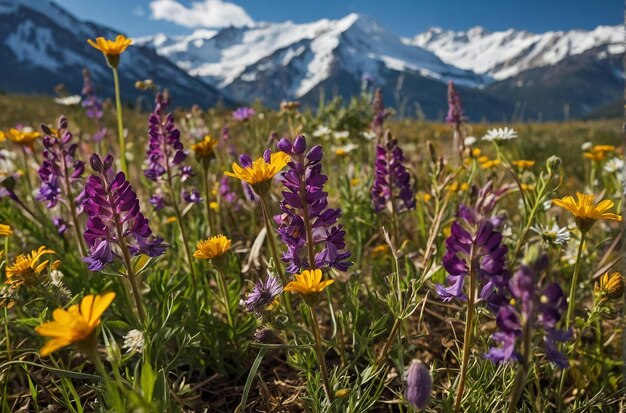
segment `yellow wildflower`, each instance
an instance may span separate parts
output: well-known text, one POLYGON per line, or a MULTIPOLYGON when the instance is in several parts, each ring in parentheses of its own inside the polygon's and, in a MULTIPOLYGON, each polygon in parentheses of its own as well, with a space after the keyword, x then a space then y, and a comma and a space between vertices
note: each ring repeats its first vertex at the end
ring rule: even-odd
POLYGON ((348 151, 343 148, 339 148, 335 150, 335 154, 340 157, 344 157, 348 155, 348 151))
POLYGON ((357 186, 360 182, 361 181, 357 178, 352 178, 350 181, 351 186, 357 186))
POLYGON ((477 161, 480 163, 484 163, 490 161, 489 157, 484 155, 479 157, 478 156, 477 161))
POLYGON ((570 212, 574 217, 581 232, 587 232, 595 222, 600 219, 606 219, 621 222, 623 217, 613 213, 605 212, 614 206, 614 202, 608 199, 603 200, 596 204, 593 194, 584 194, 577 192, 576 199, 569 195, 561 199, 556 199, 552 200, 553 204, 558 206, 570 212))
POLYGON ((52 314, 54 321, 46 322, 35 328, 35 331, 39 334, 46 337, 51 337, 39 351, 41 356, 46 356, 59 349, 74 343, 77 343, 81 349, 92 350, 95 346, 95 342, 91 339, 95 330, 101 322, 100 318, 104 311, 108 308, 115 296, 115 292, 109 292, 102 295, 88 295, 83 298, 80 305, 76 304, 69 307, 67 310, 60 308, 55 309, 52 314))
POLYGON ((192 150, 193 150, 198 158, 204 159, 208 159, 214 157, 214 149, 218 142, 209 135, 205 135, 203 140, 191 145, 192 150))
POLYGON ((371 250, 373 255, 382 255, 386 254, 388 250, 388 246, 385 244, 379 244, 381 245, 374 246, 371 250))
POLYGON ((331 285, 335 281, 332 279, 322 281, 322 271, 318 268, 313 270, 305 270, 300 274, 294 274, 296 280, 290 282, 284 287, 284 291, 296 292, 305 296, 321 293, 327 286, 331 285))
POLYGON ((263 196, 269 188, 269 181, 285 167, 290 160, 290 156, 282 152, 272 153, 267 162, 263 157, 259 158, 243 168, 235 162, 232 165, 233 172, 225 171, 225 175, 239 179, 250 184, 258 195, 263 196))
POLYGON ((37 250, 33 250, 28 254, 22 254, 16 257, 13 264, 7 264, 6 273, 7 278, 6 283, 10 285, 12 284, 19 285, 30 279, 33 276, 39 275, 47 266, 49 262, 49 259, 39 264, 39 261, 43 255, 56 253, 54 251, 43 246, 42 246, 37 250))
POLYGON ((17 144, 22 146, 26 146, 32 149, 35 141, 41 137, 40 133, 36 131, 27 129, 19 130, 12 127, 6 135, 8 139, 17 144))
POLYGON ((522 169, 529 168, 535 165, 535 161, 533 160, 514 160, 516 161, 512 161, 512 164, 522 169))
POLYGON ((603 161, 606 157, 605 152, 599 151, 601 152, 584 152, 583 157, 590 159, 594 161, 599 161, 597 162, 603 161))
POLYGON ((501 161, 498 159, 494 159, 496 160, 490 160, 481 164, 481 169, 487 169, 495 167, 499 165, 500 165, 501 161))
POLYGON ((8 236, 12 235, 13 232, 10 226, 9 225, 1 224, 0 225, 0 236, 8 236))
POLYGON ((217 202, 213 201, 211 203, 210 201, 209 207, 213 210, 218 211, 219 209, 219 204, 217 202))
POLYGON ((616 149, 614 145, 595 145, 592 147, 592 151, 597 152, 612 152, 616 149))
POLYGON ((610 299, 619 298, 622 294, 624 286, 622 274, 615 272, 609 275, 608 271, 597 280, 594 285, 594 294, 598 303, 601 304, 610 299))
POLYGON ((99 37, 94 41, 88 38, 87 41, 90 45, 104 54, 108 64, 113 69, 118 67, 120 56, 133 42, 132 40, 127 38, 123 35, 118 35, 114 41, 106 39, 103 37, 99 37))
POLYGON ((227 253, 231 246, 231 240, 230 240, 222 234, 209 238, 205 240, 198 241, 197 245, 197 249, 193 255, 195 258, 212 260, 216 258, 220 257, 227 253))
POLYGON ((175 223, 177 220, 178 219, 174 216, 170 216, 166 218, 165 223, 168 224, 175 223))

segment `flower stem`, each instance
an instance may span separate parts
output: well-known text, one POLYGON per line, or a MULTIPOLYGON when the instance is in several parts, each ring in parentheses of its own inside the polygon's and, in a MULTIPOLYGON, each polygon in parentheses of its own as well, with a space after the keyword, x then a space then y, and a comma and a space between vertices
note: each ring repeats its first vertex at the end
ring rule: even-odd
POLYGON ((83 257, 87 255, 87 252, 82 235, 80 232, 78 217, 76 213, 75 199, 74 198, 70 180, 68 167, 65 156, 61 156, 64 178, 66 193, 69 205, 70 214, 73 226, 73 230, 80 252, 83 257))
POLYGON ((570 326, 571 320, 573 315, 575 294, 579 275, 581 267, 581 261, 582 255, 585 239, 586 232, 581 232, 581 236, 580 243, 578 249, 576 261, 569 294, 567 314, 566 319, 566 330, 568 330, 570 326))
POLYGON ((312 307, 308 307, 310 311, 312 320, 315 343, 314 348, 320 365, 320 369, 322 377, 324 387, 328 398, 331 403, 334 401, 334 394, 330 385, 327 368, 321 342, 321 334, 319 328, 319 324, 317 316, 315 311, 312 307))
POLYGON ((207 167, 203 168, 204 176, 205 201, 207 217, 208 229, 209 236, 213 235, 214 231, 212 219, 210 196, 211 191, 210 190, 210 178, 207 167))
POLYGON ((121 100, 118 71, 117 67, 112 69, 113 73, 115 94, 117 116, 118 134, 120 153, 121 169, 128 178, 128 170, 126 160, 126 149, 124 133, 121 100))
POLYGON ((280 276, 283 282, 286 282, 285 275, 283 271, 281 263, 279 259, 274 239, 273 230, 270 219, 269 214, 269 210, 265 196, 259 196, 261 204, 262 211, 266 228, 266 234, 268 242, 276 270, 280 276))
POLYGON ((532 357, 531 346, 532 331, 533 331, 531 319, 526 319, 523 329, 523 336, 522 359, 519 365, 515 380, 511 394, 510 405, 509 403, 508 413, 514 413, 517 411, 516 406, 523 392, 530 364, 530 358, 532 357))
POLYGON ((474 253, 473 248, 470 252, 469 289, 467 296, 467 311, 464 335, 464 340, 462 354, 462 361, 460 373, 460 379, 455 396, 455 404, 454 411, 459 412, 460 411, 466 378, 470 350, 472 339, 474 313, 475 279, 474 253))
POLYGON ((233 344, 238 348, 237 338, 235 330, 235 326, 233 318, 229 301, 228 289, 226 283, 224 274, 221 268, 217 268, 217 275, 216 279, 221 296, 222 294, 222 299, 227 318, 228 324, 230 328, 233 335, 233 344))

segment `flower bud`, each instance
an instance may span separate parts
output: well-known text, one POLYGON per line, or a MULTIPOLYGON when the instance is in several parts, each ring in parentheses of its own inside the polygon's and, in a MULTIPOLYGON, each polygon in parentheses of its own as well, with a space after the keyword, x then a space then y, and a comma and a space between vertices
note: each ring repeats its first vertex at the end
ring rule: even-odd
POLYGON ((414 407, 418 409, 423 409, 427 406, 431 391, 432 391, 432 377, 427 367, 419 360, 414 360, 409 367, 407 377, 407 384, 405 396, 408 402, 414 407))

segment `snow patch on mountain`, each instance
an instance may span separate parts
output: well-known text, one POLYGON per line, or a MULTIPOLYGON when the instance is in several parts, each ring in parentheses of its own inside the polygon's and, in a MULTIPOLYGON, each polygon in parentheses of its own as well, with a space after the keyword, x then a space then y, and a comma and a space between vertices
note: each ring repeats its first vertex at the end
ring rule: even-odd
POLYGON ((554 31, 538 34, 512 29, 504 31, 490 32, 480 27, 475 27, 465 31, 453 31, 434 27, 410 39, 403 39, 406 44, 418 46, 433 52, 446 63, 481 74, 487 74, 498 80, 508 78, 528 69, 556 64, 569 56, 582 54, 586 51, 599 46, 605 46, 608 54, 624 53, 624 34, 622 26, 599 26, 591 31, 580 30, 562 31, 554 31))

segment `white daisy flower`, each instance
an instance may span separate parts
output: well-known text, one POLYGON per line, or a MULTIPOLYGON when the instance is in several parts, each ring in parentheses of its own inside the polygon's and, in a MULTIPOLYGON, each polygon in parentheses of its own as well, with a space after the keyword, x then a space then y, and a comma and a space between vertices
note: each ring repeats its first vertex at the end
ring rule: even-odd
POLYGON ((477 141, 477 138, 473 136, 469 136, 464 139, 464 146, 470 146, 474 145, 477 141))
POLYGON ((55 98, 54 101, 56 103, 65 106, 69 106, 78 105, 81 101, 81 96, 79 95, 73 95, 71 96, 55 98))
POLYGON ((584 151, 587 151, 591 149, 593 145, 591 142, 586 142, 581 145, 581 149, 584 151))
POLYGON ((540 235, 544 241, 548 244, 561 246, 566 244, 570 239, 571 235, 569 230, 565 227, 560 227, 555 223, 551 226, 545 226, 537 225, 531 227, 531 230, 540 235))
POLYGON ((376 138, 376 134, 374 132, 370 131, 365 131, 361 133, 362 137, 369 141, 371 141, 375 139, 376 138))
POLYGON ((511 140, 517 138, 518 136, 517 132, 511 128, 506 127, 502 128, 497 128, 488 130, 487 134, 482 137, 482 140, 489 141, 494 141, 498 142, 511 140))
POLYGON ((348 131, 337 131, 334 133, 334 137, 339 140, 348 138, 350 136, 350 132, 348 131))
POLYGON ((624 162, 623 159, 617 158, 610 158, 606 163, 604 167, 604 171, 610 174, 616 173, 622 171, 624 166, 624 162))
POLYGON ((332 132, 332 130, 326 126, 325 125, 321 125, 313 132, 313 136, 316 137, 329 136, 332 132))
POLYGON ((142 332, 138 330, 134 329, 129 331, 127 335, 124 336, 124 342, 122 347, 127 349, 127 354, 133 352, 142 353, 144 345, 144 336, 142 332))

